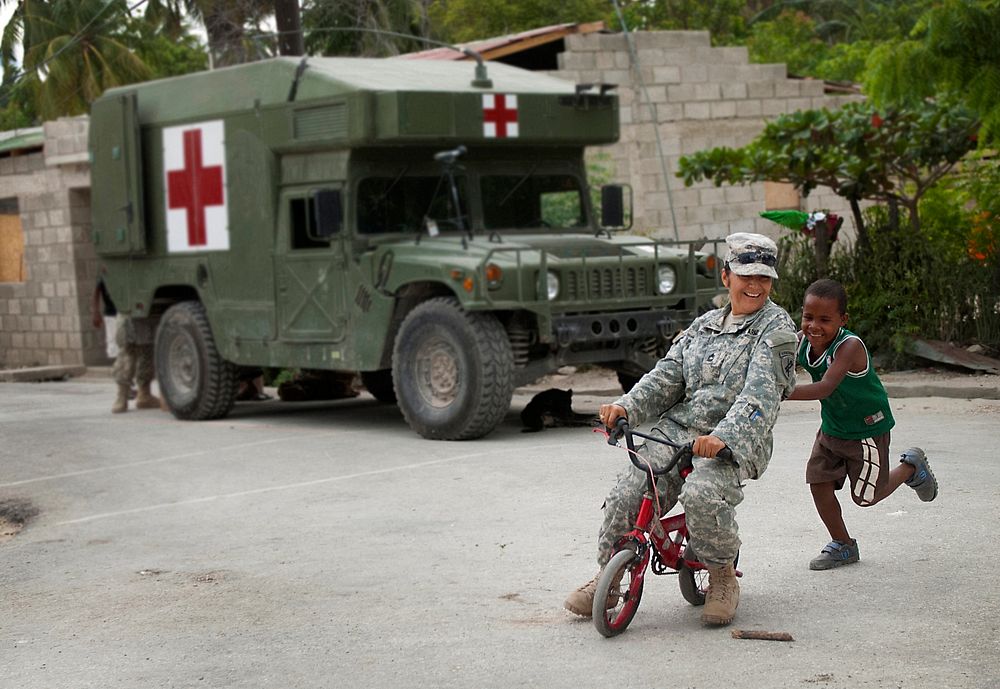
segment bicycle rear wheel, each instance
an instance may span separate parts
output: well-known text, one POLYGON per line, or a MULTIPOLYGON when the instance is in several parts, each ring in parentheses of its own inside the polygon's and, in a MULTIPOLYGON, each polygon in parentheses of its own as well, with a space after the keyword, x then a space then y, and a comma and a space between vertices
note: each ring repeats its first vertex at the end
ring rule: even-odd
POLYGON ((598 578, 594 600, 593 619, 596 628, 605 637, 615 636, 625 631, 635 615, 641 599, 644 580, 641 576, 645 561, 629 548, 617 552, 602 570, 598 578))
MULTIPOLYGON (((704 605, 709 585, 709 574, 707 569, 693 569, 682 561, 678 574, 678 582, 682 595, 687 602, 694 606, 704 605)), ((697 561, 697 556, 688 543, 683 559, 689 561, 697 561)), ((738 565, 739 552, 734 561, 734 566, 738 565)))

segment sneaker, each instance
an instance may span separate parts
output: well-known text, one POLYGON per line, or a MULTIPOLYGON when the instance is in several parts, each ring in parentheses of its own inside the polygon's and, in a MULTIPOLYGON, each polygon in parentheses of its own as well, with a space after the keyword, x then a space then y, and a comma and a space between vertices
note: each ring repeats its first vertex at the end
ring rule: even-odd
POLYGON ((856 539, 852 539, 850 543, 843 543, 834 539, 822 549, 821 554, 812 560, 809 565, 810 570, 826 570, 858 562, 860 558, 858 545, 856 539))
POLYGON ((920 448, 910 448, 901 455, 900 461, 912 465, 914 469, 914 473, 910 480, 906 481, 906 485, 914 489, 920 500, 926 502, 934 500, 938 493, 938 483, 930 467, 925 454, 920 448))

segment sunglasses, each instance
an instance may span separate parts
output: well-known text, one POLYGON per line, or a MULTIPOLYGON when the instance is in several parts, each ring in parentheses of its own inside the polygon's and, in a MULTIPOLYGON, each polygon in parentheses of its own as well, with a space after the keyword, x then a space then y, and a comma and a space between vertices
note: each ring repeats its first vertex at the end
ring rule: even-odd
POLYGON ((758 263, 771 267, 777 266, 777 258, 772 254, 763 252, 758 250, 758 251, 742 253, 731 258, 730 261, 745 265, 749 264, 758 263))

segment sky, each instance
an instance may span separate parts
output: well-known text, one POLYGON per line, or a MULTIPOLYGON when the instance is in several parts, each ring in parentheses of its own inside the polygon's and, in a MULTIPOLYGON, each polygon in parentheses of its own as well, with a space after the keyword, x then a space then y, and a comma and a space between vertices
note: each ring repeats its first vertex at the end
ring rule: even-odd
MULTIPOLYGON (((15 9, 15 3, 8 3, 1 8, 0 9, 0 35, 2 33, 15 9)), ((0 78, 2 78, 3 72, 2 66, 0 69, 0 78)))

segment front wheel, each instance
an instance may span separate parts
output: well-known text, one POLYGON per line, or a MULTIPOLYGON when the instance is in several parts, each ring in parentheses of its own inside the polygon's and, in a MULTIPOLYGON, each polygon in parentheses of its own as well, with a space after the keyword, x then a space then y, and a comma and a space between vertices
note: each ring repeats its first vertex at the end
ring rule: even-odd
POLYGON ((507 333, 493 314, 466 312, 454 298, 433 298, 415 307, 403 321, 394 345, 392 379, 399 407, 409 426, 425 438, 449 440, 473 439, 486 435, 500 423, 510 407, 513 391, 513 358, 507 333))
POLYGON ((611 637, 623 633, 636 614, 642 595, 644 581, 641 569, 644 565, 643 559, 630 549, 625 549, 616 553, 602 570, 597 580, 592 616, 596 628, 604 637, 611 637))

